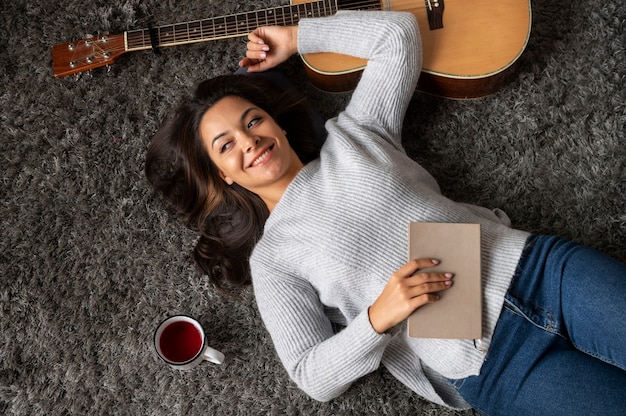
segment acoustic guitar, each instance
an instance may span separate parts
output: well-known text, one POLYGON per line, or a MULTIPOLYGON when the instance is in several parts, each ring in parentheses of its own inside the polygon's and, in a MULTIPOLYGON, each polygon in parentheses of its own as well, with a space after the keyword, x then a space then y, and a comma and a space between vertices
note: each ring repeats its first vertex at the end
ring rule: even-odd
MULTIPOLYGON (((417 89, 423 92, 450 98, 476 98, 495 93, 514 76, 516 65, 527 44, 530 35, 531 19, 530 0, 322 0, 316 1, 292 0, 290 4, 267 9, 125 32, 117 35, 88 36, 81 40, 53 45, 52 52, 54 76, 62 77, 112 64, 123 53, 244 36, 259 26, 270 25, 295 25, 301 18, 330 16, 338 10, 382 10, 405 11, 414 14, 419 24, 423 50, 423 67, 417 89)), ((366 63, 363 59, 330 53, 303 54, 302 60, 310 81, 318 88, 331 92, 343 92, 354 88, 366 63)))

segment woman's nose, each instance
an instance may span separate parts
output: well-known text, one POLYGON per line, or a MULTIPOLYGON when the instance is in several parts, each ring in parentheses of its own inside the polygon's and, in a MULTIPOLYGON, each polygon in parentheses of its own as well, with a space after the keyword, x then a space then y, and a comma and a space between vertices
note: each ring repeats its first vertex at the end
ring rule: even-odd
POLYGON ((256 148, 260 141, 260 139, 258 136, 250 135, 246 135, 246 136, 242 142, 242 146, 245 153, 249 152, 256 148))

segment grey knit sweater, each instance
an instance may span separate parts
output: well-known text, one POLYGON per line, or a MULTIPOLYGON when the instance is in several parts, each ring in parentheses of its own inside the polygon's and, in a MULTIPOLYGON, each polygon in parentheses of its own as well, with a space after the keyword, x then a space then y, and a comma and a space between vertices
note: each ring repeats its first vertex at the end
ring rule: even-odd
POLYGON ((267 221, 263 236, 256 246, 250 261, 257 304, 280 358, 291 378, 314 399, 325 401, 340 395, 357 379, 377 369, 381 363, 406 386, 432 402, 456 408, 468 408, 467 404, 445 380, 478 374, 485 354, 477 349, 473 340, 408 339, 404 323, 385 334, 376 334, 369 322, 367 309, 380 294, 391 274, 407 261, 407 228, 410 221, 480 223, 482 228, 483 310, 483 348, 487 348, 528 233, 511 229, 508 218, 501 211, 453 202, 442 195, 435 179, 405 153, 401 145, 402 122, 421 68, 421 45, 415 19, 411 14, 387 12, 341 12, 335 16, 319 19, 303 19, 298 26, 299 53, 309 53, 323 51, 350 54, 368 59, 368 64, 346 109, 326 124, 328 135, 319 159, 306 165, 289 186, 267 221), (336 334, 332 323, 344 326, 336 334))

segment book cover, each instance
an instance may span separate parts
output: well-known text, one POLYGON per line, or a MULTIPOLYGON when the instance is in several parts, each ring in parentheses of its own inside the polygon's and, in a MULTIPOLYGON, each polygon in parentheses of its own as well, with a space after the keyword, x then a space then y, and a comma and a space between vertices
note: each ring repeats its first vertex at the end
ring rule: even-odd
POLYGON ((452 288, 439 292, 441 298, 437 302, 425 305, 417 309, 408 319, 408 336, 418 338, 473 339, 480 339, 482 335, 482 301, 480 224, 432 223, 422 223, 414 222, 409 224, 409 259, 424 258, 432 258, 440 260, 440 265, 422 270, 430 270, 454 273, 452 288))

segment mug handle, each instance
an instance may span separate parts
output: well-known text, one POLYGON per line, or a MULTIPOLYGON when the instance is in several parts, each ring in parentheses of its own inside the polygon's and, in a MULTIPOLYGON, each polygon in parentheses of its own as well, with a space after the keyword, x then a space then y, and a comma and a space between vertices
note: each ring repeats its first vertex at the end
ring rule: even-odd
POLYGON ((208 346, 204 350, 203 354, 203 358, 207 360, 216 364, 222 364, 225 358, 224 354, 208 346))

